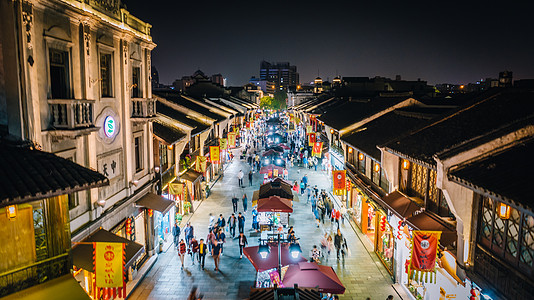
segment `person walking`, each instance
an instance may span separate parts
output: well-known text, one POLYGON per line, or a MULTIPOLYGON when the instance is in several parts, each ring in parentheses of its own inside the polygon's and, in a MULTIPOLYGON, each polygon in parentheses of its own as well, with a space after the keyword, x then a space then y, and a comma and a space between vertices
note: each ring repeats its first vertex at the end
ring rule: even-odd
POLYGON ((233 196, 231 201, 232 201, 233 212, 236 213, 238 208, 238 198, 234 196, 233 196))
POLYGON ((177 223, 176 222, 173 228, 173 237, 174 237, 173 241, 176 248, 178 247, 179 243, 179 238, 181 229, 177 223))
POLYGON ((240 259, 242 258, 243 252, 243 248, 247 246, 248 244, 247 239, 243 232, 240 232, 239 241, 240 259))
POLYGON ((245 218, 241 213, 240 211, 237 218, 238 222, 238 225, 239 233, 243 233, 244 232, 245 218))
POLYGON ((302 179, 303 182, 305 186, 305 189, 308 185, 308 179, 307 174, 305 174, 302 179))
POLYGON ((212 253, 211 252, 212 248, 215 241, 216 241, 216 237, 215 232, 216 228, 212 228, 209 232, 206 239, 208 244, 208 252, 212 253))
POLYGON ((229 231, 233 239, 235 236, 235 230, 237 222, 237 219, 234 213, 232 213, 232 214, 228 219, 227 223, 228 225, 229 231))
POLYGON ((301 178, 300 185, 300 194, 303 195, 305 190, 306 186, 303 180, 301 178))
POLYGON ((194 235, 194 230, 193 226, 191 226, 190 222, 188 222, 185 229, 184 230, 185 240, 187 244, 188 246, 189 244, 191 239, 194 235))
POLYGON ((314 212, 316 210, 317 206, 317 196, 316 198, 314 194, 312 194, 311 197, 310 201, 311 203, 312 212, 314 212))
POLYGON ((324 224, 324 220, 325 212, 326 212, 324 203, 322 199, 319 199, 317 202, 317 208, 319 211, 321 222, 322 223, 324 224))
POLYGON ((193 237, 189 245, 189 251, 191 255, 192 265, 194 265, 194 260, 195 262, 196 255, 198 251, 199 244, 197 240, 193 237))
POLYGON ((343 241, 344 243, 344 238, 340 231, 340 229, 337 229, 337 232, 335 236, 334 237, 334 245, 336 249, 337 258, 339 261, 339 257, 340 251, 342 247, 343 241))
POLYGON ((183 271, 184 267, 184 261, 186 253, 186 244, 182 238, 179 243, 178 250, 178 254, 180 258, 181 264, 181 268, 183 271))
POLYGON ((243 180, 244 174, 242 170, 241 169, 238 173, 237 178, 238 176, 238 181, 239 187, 242 187, 243 185, 243 180))
POLYGON ((215 267, 214 269, 215 271, 219 271, 219 264, 220 256, 222 253, 222 248, 220 244, 215 240, 214 244, 213 244, 211 252, 214 262, 215 267))
POLYGON ((246 194, 247 193, 243 194, 242 200, 244 212, 246 213, 248 204, 248 200, 246 194))
POLYGON ((219 231, 216 236, 217 238, 217 244, 220 245, 221 250, 220 251, 220 255, 222 255, 224 251, 224 244, 226 241, 226 236, 223 228, 219 228, 219 231))
POLYGON ((256 231, 254 232, 258 232, 259 230, 258 213, 258 212, 256 208, 257 207, 253 207, 252 214, 252 229, 256 231))
POLYGON ((210 232, 213 228, 215 225, 215 218, 212 213, 209 213, 209 224, 208 231, 210 232))
POLYGON ((226 224, 226 222, 222 214, 220 214, 219 219, 217 221, 217 226, 219 229, 223 229, 224 231, 226 224))
POLYGON ((248 174, 249 184, 249 186, 252 186, 253 175, 252 168, 251 168, 248 174))
POLYGON ((200 239, 198 247, 198 262, 200 267, 204 270, 205 261, 205 257, 207 253, 208 249, 206 244, 204 244, 204 239, 200 239))

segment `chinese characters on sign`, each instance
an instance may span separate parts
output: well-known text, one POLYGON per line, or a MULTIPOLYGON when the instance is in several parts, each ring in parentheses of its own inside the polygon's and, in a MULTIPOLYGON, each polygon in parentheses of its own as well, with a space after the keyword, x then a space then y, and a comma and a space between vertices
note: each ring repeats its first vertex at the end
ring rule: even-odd
POLYGON ((210 146, 210 161, 213 163, 218 163, 220 162, 220 158, 219 156, 220 150, 219 146, 210 146))
POLYGON ((346 171, 344 170, 334 170, 333 172, 332 170, 333 180, 333 186, 334 194, 337 195, 345 195, 346 189, 345 191, 346 185, 345 187, 346 181, 346 171))
POLYGON ((119 296, 125 291, 124 260, 124 252, 125 244, 123 243, 97 242, 99 243, 93 243, 94 255, 95 287, 95 295, 97 292, 96 290, 103 289, 104 293, 108 293, 108 299, 111 294, 116 295, 117 293, 117 287, 119 296))
MULTIPOLYGON (((414 280, 419 281, 423 279, 422 273, 430 272, 431 273, 435 272, 436 259, 439 240, 441 235, 441 231, 413 231, 412 250, 409 268, 409 276, 414 278, 414 280)), ((424 277, 428 279, 428 275, 424 277)))
POLYGON ((120 152, 116 152, 118 153, 111 154, 99 159, 97 163, 98 167, 98 171, 103 174, 109 179, 111 179, 121 174, 121 159, 120 152))

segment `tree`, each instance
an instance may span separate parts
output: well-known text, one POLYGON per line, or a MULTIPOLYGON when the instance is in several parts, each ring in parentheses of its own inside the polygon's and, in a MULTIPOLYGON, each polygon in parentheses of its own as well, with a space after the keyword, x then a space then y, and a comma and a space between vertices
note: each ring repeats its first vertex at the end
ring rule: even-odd
POLYGON ((270 109, 272 104, 272 98, 267 96, 260 98, 260 107, 263 109, 270 109))
POLYGON ((274 95, 274 100, 273 98, 272 105, 273 109, 276 109, 281 110, 286 108, 287 106, 287 94, 285 91, 281 90, 282 91, 277 91, 274 95))

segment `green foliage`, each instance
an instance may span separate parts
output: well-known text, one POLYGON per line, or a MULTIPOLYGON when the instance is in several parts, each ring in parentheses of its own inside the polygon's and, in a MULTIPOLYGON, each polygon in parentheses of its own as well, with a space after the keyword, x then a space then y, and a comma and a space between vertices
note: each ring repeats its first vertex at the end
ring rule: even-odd
POLYGON ((260 99, 260 107, 263 109, 268 109, 281 110, 286 108, 287 106, 287 93, 284 91, 277 91, 274 95, 274 97, 270 97, 266 96, 260 99))
POLYGON ((272 100, 272 98, 267 96, 265 96, 260 99, 260 107, 263 109, 267 109, 271 108, 272 100))

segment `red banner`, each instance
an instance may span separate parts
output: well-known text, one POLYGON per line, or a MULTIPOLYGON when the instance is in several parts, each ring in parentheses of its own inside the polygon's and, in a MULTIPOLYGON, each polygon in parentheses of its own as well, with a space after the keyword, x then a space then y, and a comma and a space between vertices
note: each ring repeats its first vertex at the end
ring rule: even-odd
MULTIPOLYGON (((409 266, 409 276, 418 281, 422 281, 423 277, 421 273, 431 272, 435 272, 437 251, 439 240, 441 235, 441 231, 412 231, 413 236, 412 241, 412 251, 409 266)), ((424 277, 428 279, 428 275, 424 277)))
POLYGON ((320 158, 322 154, 322 148, 323 142, 316 142, 313 147, 312 150, 312 155, 316 155, 315 156, 320 158))
POLYGON ((346 171, 344 170, 335 170, 331 172, 333 173, 333 188, 334 194, 339 195, 344 195, 345 193, 346 175, 346 171))
POLYGON ((309 146, 314 146, 314 145, 316 142, 316 133, 314 132, 312 132, 308 134, 309 140, 309 146))

